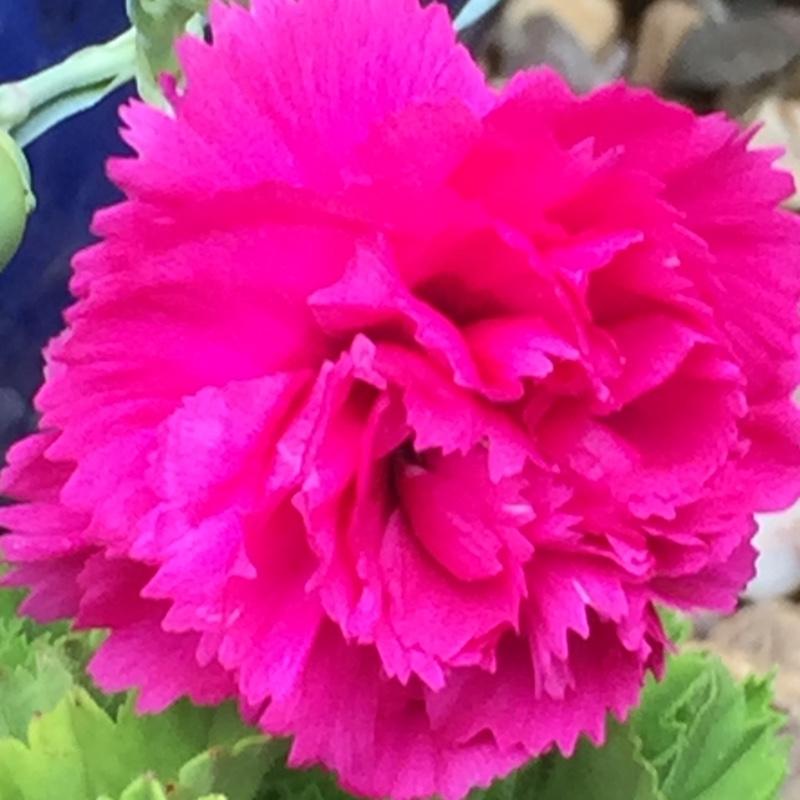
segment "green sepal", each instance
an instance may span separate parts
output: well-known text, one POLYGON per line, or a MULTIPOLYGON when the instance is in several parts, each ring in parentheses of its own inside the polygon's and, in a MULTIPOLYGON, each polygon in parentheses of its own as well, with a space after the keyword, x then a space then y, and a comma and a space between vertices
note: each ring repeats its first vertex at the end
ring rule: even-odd
MULTIPOLYGON (((136 30, 136 78, 138 92, 144 101, 163 108, 167 105, 159 84, 160 75, 165 74, 181 79, 181 71, 175 51, 175 41, 185 33, 189 32, 202 36, 204 27, 203 16, 209 4, 209 0, 126 0, 128 17, 136 30)), ((246 6, 248 0, 230 0, 246 6)))

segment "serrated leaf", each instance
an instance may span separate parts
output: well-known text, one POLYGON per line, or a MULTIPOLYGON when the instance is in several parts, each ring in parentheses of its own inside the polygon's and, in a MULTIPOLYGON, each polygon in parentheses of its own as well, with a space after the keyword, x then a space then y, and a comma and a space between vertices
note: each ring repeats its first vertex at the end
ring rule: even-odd
POLYGON ((5 589, 0 591, 0 738, 9 736, 24 740, 31 720, 35 715, 52 709, 73 685, 74 676, 83 672, 85 664, 80 647, 66 632, 65 624, 41 627, 28 620, 15 615, 24 593, 5 589))
MULTIPOLYGON (((0 725, 5 725, 5 738, 0 737, 0 799, 5 800, 165 800, 251 800, 260 783, 256 800, 350 800, 332 776, 319 770, 294 771, 278 760, 287 744, 266 741, 243 724, 233 704, 216 709, 198 708, 185 701, 154 717, 139 717, 133 711, 133 697, 126 698, 115 714, 106 698, 95 699, 82 686, 85 663, 102 635, 62 634, 64 628, 38 628, 13 616, 19 597, 0 592, 0 701, 0 725), (26 738, 20 728, 32 718, 26 738)), ((754 678, 737 685, 718 659, 704 653, 688 652, 671 658, 665 680, 649 682, 628 726, 611 723, 606 744, 598 749, 583 741, 570 760, 554 754, 538 760, 486 791, 473 793, 471 800, 699 800, 726 800, 746 796, 750 800, 773 800, 786 772, 788 742, 777 735, 784 719, 773 708, 770 681, 754 678)))
MULTIPOLYGON (((46 625, 38 625, 29 618, 19 614, 19 608, 26 595, 24 590, 0 588, 0 663, 10 665, 11 649, 18 653, 27 651, 27 643, 46 636, 51 639, 65 635, 69 632, 69 624, 65 622, 58 622, 46 625)), ((24 658, 13 662, 17 664, 24 662, 24 658)))
MULTIPOLYGON (((584 740, 570 760, 554 754, 537 760, 486 790, 475 790, 468 800, 622 800, 671 800, 657 789, 657 773, 641 755, 641 744, 633 731, 615 722, 611 727, 606 745, 599 750, 584 740)), ((342 790, 332 775, 319 769, 293 770, 278 762, 265 779, 256 800, 352 800, 352 796, 342 790)))
POLYGON ((772 706, 771 681, 754 677, 741 684, 736 683, 718 658, 706 653, 688 652, 671 659, 666 679, 661 684, 651 680, 646 688, 641 706, 632 714, 631 725, 643 741, 643 754, 658 772, 660 785, 669 800, 728 800, 736 796, 756 800, 773 800, 786 777, 790 742, 778 734, 785 720, 772 706))
POLYGON ((194 800, 210 792, 218 792, 229 800, 252 800, 262 782, 264 776, 278 756, 277 748, 259 735, 239 742, 232 747, 225 748, 215 747, 196 757, 181 769, 176 783, 170 796, 170 800, 194 800))
MULTIPOLYGON (((705 653, 689 652, 671 657, 664 681, 649 680, 640 705, 626 725, 611 721, 605 744, 598 749, 583 739, 571 759, 556 753, 538 759, 488 789, 471 793, 470 800, 676 800, 774 800, 786 773, 789 742, 779 735, 784 717, 773 709, 770 681, 754 677, 738 685, 719 660, 705 653)), ((279 763, 266 777, 257 800, 347 800, 349 796, 339 788, 333 776, 319 770, 294 771, 279 763)))
MULTIPOLYGON (((134 780, 119 796, 119 800, 252 800, 263 779, 264 774, 283 750, 282 746, 266 740, 260 736, 251 736, 229 747, 213 747, 192 759, 180 769, 175 780, 162 782, 152 773, 145 774, 134 780)), ((104 795, 98 800, 113 800, 112 796, 104 795)))
POLYGON ((286 766, 285 760, 280 759, 265 777, 258 792, 256 800, 352 800, 352 796, 342 790, 337 783, 335 777, 330 773, 319 768, 305 769, 291 769, 286 766))
MULTIPOLYGON (((155 778, 149 775, 145 775, 137 779, 128 787, 123 792, 120 796, 119 800, 169 800, 164 786, 155 778)), ((112 800, 114 799, 105 795, 98 800, 112 800)))
POLYGON ((771 681, 755 677, 737 685, 720 660, 706 653, 688 652, 670 658, 664 681, 649 680, 639 708, 633 712, 628 725, 611 724, 606 744, 597 750, 584 741, 570 760, 554 754, 534 762, 485 792, 475 792, 470 800, 613 800, 620 798, 643 800, 775 800, 787 772, 789 741, 779 734, 785 718, 772 707, 771 681))
POLYGON ((96 702, 86 690, 73 685, 51 711, 35 714, 24 741, 11 737, 0 738, 0 799, 5 800, 85 800, 104 796, 115 798, 126 792, 158 794, 159 781, 165 785, 171 784, 168 800, 196 800, 209 794, 224 792, 228 800, 250 800, 274 757, 264 739, 240 722, 234 726, 232 719, 234 711, 227 704, 219 709, 194 707, 188 702, 179 703, 157 716, 134 716, 130 697, 122 706, 116 720, 96 702), (212 740, 221 733, 223 741, 212 740))
POLYGON ((29 725, 35 715, 51 710, 74 684, 71 673, 55 655, 51 649, 34 652, 35 665, 31 668, 24 666, 18 666, 11 668, 0 666, 0 737, 12 737, 22 740, 26 737, 29 725))
POLYGON ((470 800, 611 800, 673 800, 659 790, 657 772, 641 754, 641 743, 634 730, 615 722, 610 724, 606 743, 599 749, 583 739, 572 757, 567 759, 556 753, 537 760, 508 778, 495 784, 486 791, 473 793, 470 800))
POLYGON ((116 789, 118 784, 113 773, 116 763, 114 759, 103 759, 101 747, 113 746, 114 736, 113 723, 83 689, 73 688, 50 712, 36 715, 32 721, 27 735, 29 746, 17 739, 7 738, 0 740, 0 797, 19 797, 25 800, 85 800, 116 789))
MULTIPOLYGON (((119 800, 174 800, 174 796, 170 790, 151 776, 142 776, 136 780, 120 795, 119 800)), ((230 800, 222 794, 215 793, 204 795, 195 799, 197 800, 230 800)), ((97 800, 113 800, 115 799, 107 796, 102 796, 97 800)))
POLYGON ((232 702, 213 708, 200 708, 182 700, 160 714, 148 717, 134 714, 134 696, 105 696, 92 686, 85 667, 105 635, 101 632, 69 633, 66 624, 39 626, 17 615, 22 592, 0 590, 0 799, 5 800, 88 800, 99 797, 115 798, 121 796, 160 798, 169 785, 168 800, 191 800, 225 794, 224 800, 250 800, 278 751, 244 723, 232 702))
POLYGON ((689 617, 676 610, 664 607, 658 609, 659 616, 669 639, 676 644, 684 643, 690 639, 693 633, 693 625, 689 617))
POLYGON ((226 704, 216 709, 195 706, 184 699, 158 715, 139 716, 134 711, 134 697, 127 698, 119 710, 117 718, 116 733, 119 744, 117 758, 129 765, 131 775, 150 771, 161 780, 171 780, 177 777, 179 769, 188 761, 209 747, 218 746, 229 746, 240 739, 251 736, 252 731, 242 723, 233 704, 226 704), (217 738, 221 732, 225 734, 223 738, 217 738), (217 722, 221 718, 225 723, 217 722))

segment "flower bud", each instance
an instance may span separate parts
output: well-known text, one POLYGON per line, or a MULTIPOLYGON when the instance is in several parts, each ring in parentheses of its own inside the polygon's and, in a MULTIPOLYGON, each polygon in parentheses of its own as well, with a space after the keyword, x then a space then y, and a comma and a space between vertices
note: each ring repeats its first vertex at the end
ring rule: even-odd
POLYGON ((31 190, 29 168, 22 152, 12 137, 5 131, 0 128, 0 269, 5 267, 18 249, 24 233, 27 217, 35 208, 35 199, 31 190))

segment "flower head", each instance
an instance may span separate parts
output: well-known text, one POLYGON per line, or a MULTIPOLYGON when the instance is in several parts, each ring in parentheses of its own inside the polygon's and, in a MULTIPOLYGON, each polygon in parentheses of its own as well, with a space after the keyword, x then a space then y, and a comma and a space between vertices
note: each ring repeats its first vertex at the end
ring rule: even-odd
POLYGON ((601 742, 608 711, 621 717, 636 703, 647 671, 661 669, 666 641, 653 604, 728 610, 753 572, 753 513, 783 508, 800 494, 799 419, 788 397, 797 381, 798 221, 776 208, 793 184, 726 119, 704 118, 618 84, 578 100, 551 71, 525 72, 496 94, 455 39, 445 10, 408 0, 254 0, 252 8, 212 6, 213 44, 185 38, 178 48, 188 82, 169 115, 135 102, 122 112, 136 157, 113 161, 109 171, 127 199, 96 216, 99 243, 77 255, 66 332, 49 347, 40 432, 12 450, 1 489, 21 502, 0 512, 12 583, 32 587, 26 610, 41 619, 75 615, 79 626, 111 629, 91 668, 105 690, 140 689, 140 709, 155 712, 184 694, 201 703, 236 697, 247 715, 270 734, 293 736, 292 764, 323 763, 352 791, 399 800, 436 794, 454 800, 555 746, 569 754, 581 733, 601 742))

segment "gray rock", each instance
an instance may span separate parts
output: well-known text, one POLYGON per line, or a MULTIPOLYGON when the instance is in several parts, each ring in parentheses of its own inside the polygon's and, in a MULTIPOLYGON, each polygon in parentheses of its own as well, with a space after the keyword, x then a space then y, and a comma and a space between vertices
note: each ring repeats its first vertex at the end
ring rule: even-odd
POLYGON ((503 77, 512 75, 519 70, 534 66, 547 65, 558 71, 568 82, 576 92, 583 93, 595 88, 602 80, 601 73, 595 61, 576 35, 551 14, 542 13, 527 18, 514 33, 513 39, 504 43, 501 71, 503 77))
POLYGON ((800 14, 774 12, 767 15, 735 19, 719 22, 709 17, 702 25, 688 32, 674 53, 664 79, 664 87, 669 93, 700 92, 715 92, 735 87, 744 87, 775 78, 791 70, 800 63, 800 14))

